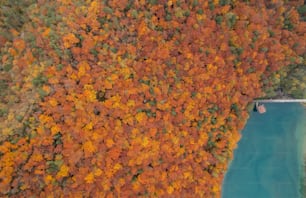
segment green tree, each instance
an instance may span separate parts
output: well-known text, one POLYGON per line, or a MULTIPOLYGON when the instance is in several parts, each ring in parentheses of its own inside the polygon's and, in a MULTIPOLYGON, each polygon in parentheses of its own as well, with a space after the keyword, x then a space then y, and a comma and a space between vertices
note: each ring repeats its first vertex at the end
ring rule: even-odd
POLYGON ((0 2, 0 36, 2 36, 11 41, 12 37, 12 36, 10 32, 11 29, 14 29, 18 31, 22 28, 23 24, 24 24, 29 21, 29 17, 28 17, 26 12, 28 7, 33 4, 36 0, 25 0, 19 1, 3 0, 1 1, 0 2))
POLYGON ((306 69, 305 64, 300 64, 296 65, 292 65, 291 64, 290 69, 286 74, 286 75, 281 82, 280 86, 284 92, 285 93, 295 98, 297 98, 301 99, 306 98, 306 69))

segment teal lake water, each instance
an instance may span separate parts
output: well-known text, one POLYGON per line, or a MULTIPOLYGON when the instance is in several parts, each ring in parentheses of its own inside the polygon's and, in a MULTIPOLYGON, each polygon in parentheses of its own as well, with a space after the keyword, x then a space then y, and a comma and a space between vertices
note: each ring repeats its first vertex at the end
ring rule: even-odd
POLYGON ((222 198, 297 198, 301 197, 300 189, 302 183, 301 179, 303 176, 303 143, 306 127, 306 116, 305 109, 301 104, 277 103, 269 104, 265 104, 267 111, 264 115, 256 112, 252 112, 246 126, 242 132, 242 138, 238 144, 238 148, 234 151, 234 158, 224 179, 222 193, 222 198))

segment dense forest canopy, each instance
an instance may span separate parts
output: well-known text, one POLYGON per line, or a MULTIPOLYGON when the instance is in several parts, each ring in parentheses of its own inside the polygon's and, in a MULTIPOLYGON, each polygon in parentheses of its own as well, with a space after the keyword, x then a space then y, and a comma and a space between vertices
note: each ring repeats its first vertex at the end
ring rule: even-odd
POLYGON ((305 97, 305 6, 302 1, 260 0, 113 0, 59 0, 55 1, 41 0, 5 1, 0 1, 0 132, 0 192, 1 196, 24 197, 34 196, 73 197, 220 197, 223 177, 248 116, 247 106, 254 98, 275 96, 280 88, 293 97, 305 97))

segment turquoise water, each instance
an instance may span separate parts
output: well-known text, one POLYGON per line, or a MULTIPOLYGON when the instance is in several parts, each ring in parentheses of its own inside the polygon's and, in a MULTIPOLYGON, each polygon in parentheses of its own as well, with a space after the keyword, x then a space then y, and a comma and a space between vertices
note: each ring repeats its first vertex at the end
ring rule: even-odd
POLYGON ((244 130, 242 132, 242 137, 234 154, 234 158, 224 179, 222 197, 225 198, 300 198, 301 178, 303 174, 302 159, 302 148, 305 131, 305 122, 306 124, 305 110, 302 105, 298 104, 280 103, 265 104, 267 111, 264 115, 256 112, 252 112, 244 130))

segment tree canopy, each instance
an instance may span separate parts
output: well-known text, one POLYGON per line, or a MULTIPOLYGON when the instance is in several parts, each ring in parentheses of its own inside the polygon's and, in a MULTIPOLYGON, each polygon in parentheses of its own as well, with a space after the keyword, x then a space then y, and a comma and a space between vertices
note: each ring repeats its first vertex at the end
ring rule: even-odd
MULTIPOLYGON (((305 63, 305 32, 306 24, 301 17, 303 1, 213 0, 98 0, 60 0, 56 1, 38 0, 20 4, 15 1, 3 1, 0 24, 1 31, 0 78, 0 194, 4 196, 21 197, 35 196, 66 197, 133 197, 137 196, 158 197, 220 197, 222 180, 240 136, 240 132, 248 117, 247 106, 254 98, 264 96, 266 88, 274 86, 271 78, 279 79, 278 72, 290 65, 300 65, 305 63), (13 22, 7 19, 13 15, 13 22)), ((290 69, 299 78, 304 68, 290 69)), ((295 75, 286 80, 295 83, 295 75)))

